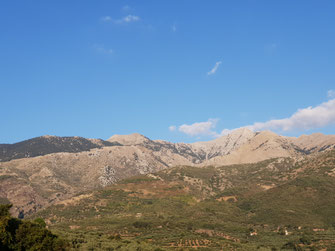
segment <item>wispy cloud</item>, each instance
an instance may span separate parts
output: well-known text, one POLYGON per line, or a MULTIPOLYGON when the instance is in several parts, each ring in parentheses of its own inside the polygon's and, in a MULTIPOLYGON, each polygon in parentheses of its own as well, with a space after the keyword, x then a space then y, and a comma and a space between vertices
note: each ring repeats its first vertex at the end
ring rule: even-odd
POLYGON ((176 126, 172 125, 173 126, 169 126, 169 130, 171 131, 175 131, 177 129, 176 126))
POLYGON ((105 17, 101 17, 100 20, 104 22, 108 22, 112 21, 112 18, 109 16, 103 16, 105 17))
POLYGON ((329 90, 327 93, 328 98, 335 98, 335 90, 329 90))
MULTIPOLYGON (((178 128, 178 130, 179 131, 186 134, 190 136, 209 136, 216 137, 217 135, 215 131, 212 130, 215 129, 218 119, 209 119, 208 121, 204 122, 197 122, 189 125, 187 124, 180 125, 178 128)), ((170 126, 169 128, 171 132, 172 131, 176 130, 177 128, 176 126, 170 126)))
POLYGON ((217 62, 216 62, 215 66, 206 74, 211 75, 215 74, 218 69, 218 68, 222 62, 223 61, 219 61, 217 62))
POLYGON ((114 52, 114 50, 113 49, 105 48, 103 45, 95 44, 94 43, 93 47, 96 51, 96 52, 104 54, 113 54, 114 52))
POLYGON ((118 19, 113 19, 112 17, 108 16, 101 17, 100 20, 104 22, 113 22, 117 24, 121 24, 135 22, 139 21, 142 19, 138 16, 134 15, 127 15, 122 18, 118 19))
POLYGON ((128 15, 124 17, 115 21, 115 23, 119 23, 120 24, 124 23, 128 23, 140 21, 140 17, 138 16, 132 15, 128 15))

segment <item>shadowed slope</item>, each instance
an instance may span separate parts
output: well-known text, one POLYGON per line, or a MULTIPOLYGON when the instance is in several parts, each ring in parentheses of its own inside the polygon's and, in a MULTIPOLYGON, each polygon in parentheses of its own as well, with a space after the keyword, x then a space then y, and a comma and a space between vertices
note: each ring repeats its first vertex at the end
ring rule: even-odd
POLYGON ((98 139, 88 139, 80 137, 68 137, 46 136, 42 136, 20 142, 12 144, 0 144, 0 161, 8 161, 14 159, 41 156, 52 153, 63 152, 69 152, 74 153, 78 152, 87 151, 94 148, 101 148, 105 146, 121 145, 114 142, 109 142, 98 139))

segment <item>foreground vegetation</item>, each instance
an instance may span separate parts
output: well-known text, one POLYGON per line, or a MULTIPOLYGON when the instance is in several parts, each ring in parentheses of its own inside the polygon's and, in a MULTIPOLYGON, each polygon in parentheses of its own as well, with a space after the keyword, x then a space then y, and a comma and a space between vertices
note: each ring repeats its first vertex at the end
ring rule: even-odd
POLYGON ((0 205, 0 250, 8 251, 15 250, 56 250, 54 251, 69 250, 69 245, 64 241, 57 236, 46 229, 46 225, 43 219, 39 218, 35 219, 35 221, 24 221, 11 217, 9 211, 11 205, 0 205))
POLYGON ((200 250, 319 250, 335 250, 335 150, 310 159, 298 162, 288 159, 273 159, 254 164, 226 166, 220 168, 208 167, 177 167, 154 174, 139 176, 124 180, 117 184, 99 191, 83 194, 42 211, 35 216, 44 218, 51 230, 69 240, 73 250, 190 250, 196 248, 200 250))

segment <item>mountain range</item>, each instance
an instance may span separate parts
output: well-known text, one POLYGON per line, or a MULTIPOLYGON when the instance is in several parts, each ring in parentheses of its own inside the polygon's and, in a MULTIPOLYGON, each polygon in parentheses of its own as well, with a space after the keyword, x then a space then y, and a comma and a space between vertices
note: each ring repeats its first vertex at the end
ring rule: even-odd
POLYGON ((274 158, 250 164, 239 164, 216 167, 212 166, 179 166, 165 169, 158 172, 130 177, 119 181, 113 185, 80 194, 39 211, 29 218, 40 217, 46 220, 48 228, 70 241, 74 250, 237 250, 335 250, 335 150, 328 150, 297 160, 289 157, 274 158))
POLYGON ((253 132, 244 127, 219 138, 207 142, 183 143, 173 143, 161 140, 152 140, 137 133, 126 135, 115 135, 106 140, 75 137, 42 136, 13 144, 0 144, 0 204, 12 204, 11 215, 22 218, 41 217, 46 220, 48 226, 65 238, 70 238, 74 249, 114 250, 121 246, 125 250, 166 250, 164 248, 201 248, 213 250, 256 250, 266 244, 265 250, 275 250, 279 247, 298 250, 303 246, 309 250, 313 247, 324 248, 335 247, 335 239, 331 237, 335 231, 335 218, 333 214, 335 198, 335 135, 326 135, 319 133, 297 137, 284 137, 269 131, 253 132), (278 233, 285 234, 291 230, 291 237, 279 237, 278 233), (313 233, 314 229, 322 229, 323 235, 313 233), (250 240, 250 235, 260 235, 250 240))
POLYGON ((136 133, 128 135, 115 135, 106 140, 96 139, 87 139, 80 137, 67 137, 45 136, 35 138, 13 144, 0 144, 0 201, 9 201, 14 204, 11 212, 15 215, 24 212, 27 216, 47 206, 69 198, 76 194, 112 184, 118 181, 135 175, 152 173, 175 166, 219 166, 235 164, 254 163, 272 158, 287 157, 297 160, 330 150, 335 148, 335 135, 324 135, 319 133, 310 135, 304 135, 297 138, 281 136, 269 131, 255 132, 244 128, 236 130, 229 134, 208 142, 184 143, 173 143, 161 140, 152 140, 142 135, 136 133))

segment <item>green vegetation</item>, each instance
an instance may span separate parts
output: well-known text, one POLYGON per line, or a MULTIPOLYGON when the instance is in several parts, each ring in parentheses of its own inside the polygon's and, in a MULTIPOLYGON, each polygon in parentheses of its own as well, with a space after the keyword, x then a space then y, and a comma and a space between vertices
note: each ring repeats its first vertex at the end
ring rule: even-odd
POLYGON ((118 183, 122 184, 133 183, 137 184, 138 183, 142 183, 146 182, 155 181, 155 179, 147 176, 141 175, 143 176, 134 176, 124 180, 122 180, 118 183))
POLYGON ((34 222, 28 221, 22 221, 18 219, 11 217, 9 211, 12 205, 0 205, 0 250, 9 250, 7 251, 16 250, 56 250, 54 251, 68 250, 68 244, 45 228, 46 225, 43 219, 38 219, 34 222))

